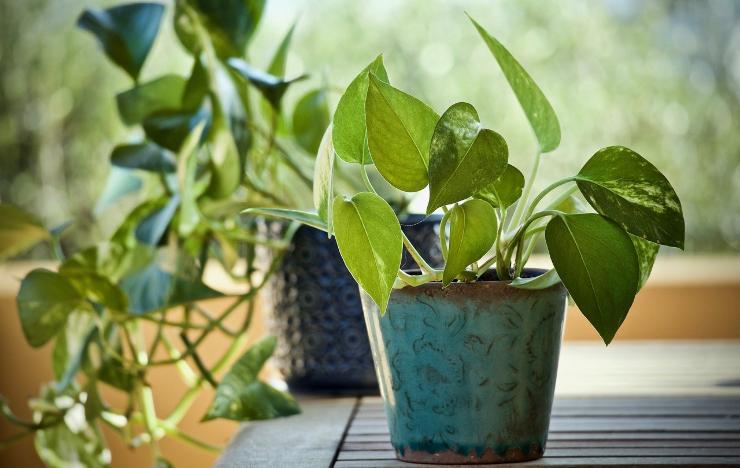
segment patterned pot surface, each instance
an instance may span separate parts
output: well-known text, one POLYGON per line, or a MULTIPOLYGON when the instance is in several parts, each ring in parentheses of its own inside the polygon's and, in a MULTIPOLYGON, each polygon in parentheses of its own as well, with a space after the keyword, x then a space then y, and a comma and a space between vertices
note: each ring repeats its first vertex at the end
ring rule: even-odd
MULTIPOLYGON (((361 294, 374 359, 387 414, 392 443, 399 459, 406 461, 447 464, 496 463, 530 460, 542 457, 547 437, 566 303, 566 289, 560 284, 544 290, 530 291, 513 288, 501 281, 481 281, 467 284, 455 283, 443 289, 440 283, 429 283, 419 287, 394 290, 386 313, 383 317, 368 295, 361 294)), ((536 276, 544 270, 525 270, 525 275, 536 276)))
MULTIPOLYGON (((325 233, 303 225, 296 233, 289 249, 271 281, 272 331, 278 338, 278 346, 274 356, 276 364, 292 389, 310 391, 377 393, 377 380, 364 321, 358 286, 344 265, 334 239, 328 239, 325 233)), ((431 264, 441 264, 441 255, 438 245, 438 227, 441 217, 412 216, 402 220, 402 228, 412 242, 431 264)), ((414 268, 415 264, 410 258, 404 257, 403 268, 414 268)), ((271 223, 270 230, 279 231, 285 227, 280 223, 271 223)))

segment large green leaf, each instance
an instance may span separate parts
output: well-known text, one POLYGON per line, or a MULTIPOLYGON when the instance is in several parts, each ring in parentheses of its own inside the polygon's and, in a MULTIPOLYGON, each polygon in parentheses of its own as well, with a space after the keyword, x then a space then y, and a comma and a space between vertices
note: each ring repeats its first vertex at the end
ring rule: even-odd
POLYGON ((19 254, 35 245, 39 242, 49 239, 51 235, 34 216, 10 204, 0 203, 0 259, 7 258, 19 254))
MULTIPOLYGON (((258 26, 267 0, 186 0, 186 2, 198 12, 199 20, 205 25, 216 52, 222 57, 241 56, 258 26)), ((194 27, 189 20, 183 13, 182 9, 177 9, 175 21, 175 30, 183 45, 192 51, 198 48, 194 27)))
POLYGON ((254 86, 272 106, 276 110, 280 110, 282 98, 285 93, 291 84, 306 79, 308 75, 303 75, 290 79, 286 79, 272 75, 266 72, 256 69, 243 60, 238 58, 232 58, 227 61, 228 65, 242 77, 254 86))
POLYGON ((232 367, 219 384, 216 390, 216 394, 203 420, 207 421, 217 418, 224 418, 238 421, 261 420, 298 414, 300 409, 296 401, 287 393, 276 389, 270 385, 259 380, 257 376, 267 360, 274 352, 276 345, 275 337, 268 337, 254 344, 232 367))
POLYGON ((551 105, 538 86, 525 70, 503 45, 471 17, 471 21, 495 58, 516 96, 538 140, 541 152, 545 153, 556 149, 559 145, 561 136, 560 127, 557 117, 551 105))
POLYGON ((17 306, 24 335, 31 346, 40 347, 59 332, 66 322, 69 315, 74 311, 89 308, 83 296, 69 281, 59 274, 45 269, 34 269, 22 280, 17 299, 17 306))
POLYGON ((123 279, 121 286, 128 298, 129 312, 135 315, 141 315, 151 312, 180 305, 224 296, 223 294, 207 286, 197 279, 186 279, 163 270, 154 263, 147 267, 123 279))
POLYGON ((330 122, 330 116, 328 104, 327 91, 323 88, 310 91, 301 98, 296 105, 293 113, 292 124, 293 133, 299 145, 311 154, 315 154, 318 150, 325 131, 330 122))
POLYGON ((487 202, 477 199, 471 199, 460 205, 455 205, 449 213, 450 232, 448 253, 443 275, 443 284, 447 285, 461 273, 465 270, 467 266, 477 261, 487 253, 495 241, 497 233, 497 218, 493 207, 487 202))
POLYGON ((296 26, 295 22, 290 28, 280 43, 273 56, 267 69, 267 72, 272 75, 279 77, 284 77, 285 75, 286 65, 288 52, 296 26))
MULTIPOLYGON (((319 217, 330 227, 332 202, 334 197, 333 180, 333 175, 335 160, 335 154, 332 142, 332 126, 330 125, 326 130, 322 139, 318 152, 315 164, 313 184, 313 202, 319 217)), ((331 228, 326 229, 331 233, 331 228)))
POLYGON ((208 122, 210 118, 209 111, 205 106, 195 110, 168 110, 156 112, 143 120, 142 125, 146 134, 152 141, 169 150, 175 152, 179 151, 185 139, 198 125, 204 122, 208 122))
POLYGON ((442 206, 460 201, 472 196, 486 187, 503 174, 507 167, 508 149, 506 142, 498 133, 481 127, 477 112, 473 106, 464 102, 451 105, 438 121, 431 139, 429 169, 430 196, 427 208, 427 215, 442 206))
POLYGON ((495 207, 507 208, 516 202, 521 196, 525 182, 523 174, 513 165, 509 164, 501 175, 493 182, 489 184, 475 194, 476 198, 480 198, 488 202, 495 207))
POLYGON ((388 82, 388 77, 383 62, 382 54, 380 55, 355 77, 339 100, 333 119, 333 142, 336 152, 340 159, 350 163, 372 164, 372 162, 367 145, 367 138, 365 106, 369 82, 369 73, 375 74, 380 80, 388 82))
POLYGON ((428 106, 414 97, 401 91, 382 81, 371 73, 369 77, 369 82, 365 107, 368 146, 374 163, 381 175, 394 187, 407 192, 414 192, 423 189, 429 183, 429 145, 439 116, 428 106))
POLYGON ((168 74, 151 81, 137 85, 126 91, 119 93, 116 97, 119 113, 124 123, 128 125, 134 125, 140 123, 145 117, 156 112, 171 109, 179 109, 187 81, 180 75, 168 74))
POLYGON ((685 227, 680 201, 671 184, 657 168, 641 156, 628 148, 615 146, 599 149, 581 169, 575 178, 579 188, 590 205, 599 213, 612 219, 630 233, 654 243, 683 248, 685 227))
POLYGON ((327 231, 327 224, 320 216, 315 213, 307 211, 289 209, 275 208, 250 208, 243 211, 244 214, 248 214, 254 216, 262 216, 270 218, 275 218, 298 222, 323 231, 327 231))
POLYGON ((629 235, 632 241, 636 251, 640 269, 640 275, 639 290, 643 287, 647 281, 652 271, 653 266, 659 251, 659 245, 645 240, 633 235, 629 235))
POLYGON ((157 3, 130 3, 105 10, 89 9, 85 10, 79 18, 77 23, 80 28, 87 30, 95 35, 111 61, 123 68, 134 80, 138 79, 139 73, 156 37, 164 9, 164 5, 157 3))
POLYGON ((640 270, 637 255, 628 234, 612 221, 597 214, 575 214, 557 216, 548 223, 545 235, 549 253, 558 274, 579 308, 607 344, 611 341, 628 313, 637 291, 640 277, 640 270))
POLYGON ((399 222, 392 208, 378 195, 362 191, 350 199, 338 195, 333 202, 333 227, 340 253, 349 271, 362 288, 370 295, 383 314, 386 309, 391 291, 401 263, 403 245, 402 234, 399 222))
POLYGON ((158 172, 163 172, 167 173, 174 172, 175 168, 175 159, 171 152, 153 143, 141 143, 137 144, 120 145, 115 147, 111 155, 111 163, 115 166, 130 169, 137 169, 158 172))

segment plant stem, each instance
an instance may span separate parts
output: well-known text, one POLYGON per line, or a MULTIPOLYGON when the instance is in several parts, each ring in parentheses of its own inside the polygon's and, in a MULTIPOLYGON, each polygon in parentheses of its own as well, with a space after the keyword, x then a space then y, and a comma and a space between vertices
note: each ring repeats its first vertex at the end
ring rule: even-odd
POLYGON ((449 216, 449 211, 447 211, 445 206, 445 213, 441 220, 439 229, 439 234, 441 250, 444 259, 446 262, 448 255, 448 245, 446 229, 449 216))
POLYGON ((434 273, 435 269, 429 265, 423 257, 419 253, 412 244, 406 235, 403 231, 401 231, 403 243, 409 253, 422 270, 428 273, 434 273))
POLYGON ((556 188, 564 184, 574 181, 575 176, 571 176, 559 180, 553 183, 548 186, 537 195, 530 205, 526 213, 525 219, 532 215, 538 203, 550 192, 556 188))
POLYGON ((210 444, 194 437, 182 431, 177 427, 167 424, 162 424, 161 427, 168 435, 197 447, 213 452, 220 453, 224 448, 216 445, 210 444))

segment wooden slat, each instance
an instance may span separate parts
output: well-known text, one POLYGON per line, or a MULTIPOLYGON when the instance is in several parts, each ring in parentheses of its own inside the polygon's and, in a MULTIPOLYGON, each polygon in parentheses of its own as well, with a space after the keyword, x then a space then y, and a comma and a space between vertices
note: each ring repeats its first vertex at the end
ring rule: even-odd
MULTIPOLYGON (((687 439, 683 440, 621 440, 585 440, 563 441, 548 441, 547 446, 548 453, 552 449, 591 448, 683 448, 731 448, 740 449, 740 439, 734 440, 691 440, 687 439)), ((342 451, 394 450, 389 441, 380 441, 366 442, 345 442, 342 447, 342 451)))
MULTIPOLYGON (((610 441, 614 440, 627 441, 663 441, 667 440, 684 441, 716 441, 740 441, 740 433, 734 432, 638 432, 633 433, 623 432, 574 432, 572 433, 564 432, 562 433, 550 433, 548 439, 548 445, 553 442, 568 441, 610 441)), ((362 434, 356 435, 348 434, 345 439, 345 442, 385 442, 389 441, 389 434, 362 434)))
MULTIPOLYGON (((584 458, 573 457, 569 458, 543 459, 532 462, 510 465, 476 465, 476 467, 483 468, 487 467, 498 468, 509 466, 514 468, 523 467, 575 466, 586 467, 616 466, 625 467, 656 466, 670 467, 675 466, 690 466, 695 468, 718 466, 735 466, 740 463, 740 457, 658 457, 654 458, 644 457, 602 457, 584 458)), ((416 464, 411 465, 395 460, 379 460, 371 462, 363 461, 339 461, 333 466, 337 468, 440 468, 440 465, 416 464)), ((466 466, 454 465, 445 465, 444 468, 470 468, 470 464, 466 466)))
POLYGON ((318 398, 300 399, 302 413, 296 416, 252 423, 244 424, 216 463, 216 467, 227 468, 294 467, 300 459, 300 466, 308 468, 325 468, 331 464, 341 443, 345 431, 358 402, 356 397, 350 398, 318 398))

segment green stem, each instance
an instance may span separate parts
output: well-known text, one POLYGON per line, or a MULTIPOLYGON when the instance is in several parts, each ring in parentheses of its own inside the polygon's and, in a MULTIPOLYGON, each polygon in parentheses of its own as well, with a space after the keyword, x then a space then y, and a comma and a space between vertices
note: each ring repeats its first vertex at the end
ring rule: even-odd
POLYGON ((446 229, 449 217, 449 211, 445 211, 445 213, 441 220, 439 230, 440 243, 442 255, 445 262, 447 261, 448 253, 448 247, 447 234, 446 229))
POLYGON ((430 273, 434 273, 435 269, 429 265, 426 261, 416 249, 403 231, 401 231, 403 243, 407 250, 410 254, 416 263, 420 266, 421 270, 430 273))
POLYGON ((575 176, 571 176, 559 180, 553 183, 548 186, 537 195, 530 205, 526 213, 525 219, 529 218, 532 214, 536 208, 537 204, 550 192, 556 188, 564 184, 575 181, 575 176))
MULTIPOLYGON (((511 265, 511 260, 514 250, 521 249, 520 242, 523 235, 531 224, 538 219, 548 216, 556 216, 564 214, 560 211, 554 210, 545 210, 532 215, 521 225, 512 239, 507 249, 505 262, 507 265, 511 265)), ((507 277, 506 279, 511 279, 507 277)))
POLYGON ((219 453, 223 451, 224 447, 213 445, 192 436, 182 431, 177 427, 167 424, 162 424, 161 427, 166 433, 174 438, 192 445, 212 452, 219 453))
POLYGON ((211 373, 207 368, 201 359, 197 351, 193 346, 192 343, 187 336, 185 331, 180 332, 180 338, 187 349, 192 349, 191 355, 193 361, 200 372, 203 379, 209 383, 214 389, 219 385, 211 373))

